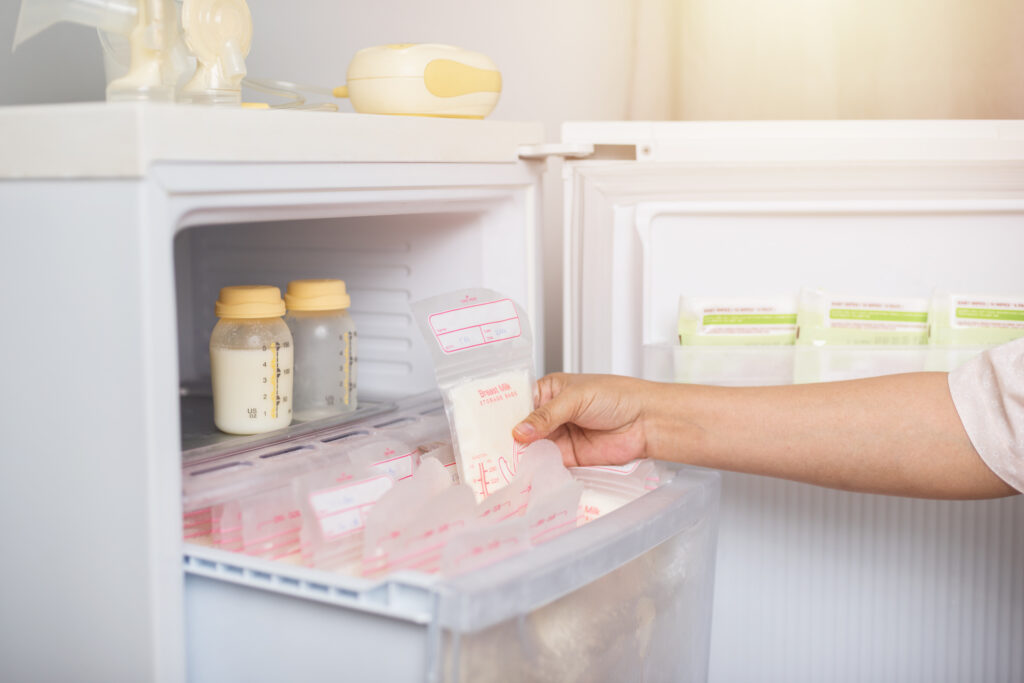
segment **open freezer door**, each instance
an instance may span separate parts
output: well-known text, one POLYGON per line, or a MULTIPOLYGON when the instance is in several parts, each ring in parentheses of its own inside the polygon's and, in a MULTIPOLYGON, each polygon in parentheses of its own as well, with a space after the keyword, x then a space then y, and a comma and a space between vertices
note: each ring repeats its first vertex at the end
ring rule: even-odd
MULTIPOLYGON (((1024 295, 1019 255, 1024 254, 1024 121, 834 121, 830 122, 664 122, 566 123, 562 142, 594 145, 595 154, 565 164, 564 369, 574 372, 608 372, 664 381, 696 381, 680 369, 677 321, 680 296, 747 297, 793 296, 805 285, 873 296, 929 297, 934 289, 1024 295)), ((1016 654, 1000 659, 985 653, 1016 652, 1024 636, 1024 597, 1017 578, 1024 555, 1024 499, 953 503, 857 495, 746 475, 726 474, 723 489, 710 670, 710 681, 846 681, 932 679, 944 674, 951 680, 1009 680, 1022 675, 1024 656, 1016 654)), ((753 348, 723 364, 732 372, 698 381, 723 384, 775 384, 793 381, 794 347, 753 348)), ((869 357, 859 374, 891 373, 885 353, 869 357)), ((903 356, 912 368, 928 351, 913 351, 903 356)))
POLYGON ((773 291, 794 291, 804 284, 884 291, 895 288, 929 294, 931 283, 996 291, 1019 289, 1012 247, 1020 244, 1021 185, 1024 174, 1024 121, 838 121, 830 122, 609 122, 565 123, 563 143, 594 145, 592 157, 565 162, 564 251, 564 367, 567 371, 642 373, 644 345, 671 342, 679 294, 768 295, 773 291))

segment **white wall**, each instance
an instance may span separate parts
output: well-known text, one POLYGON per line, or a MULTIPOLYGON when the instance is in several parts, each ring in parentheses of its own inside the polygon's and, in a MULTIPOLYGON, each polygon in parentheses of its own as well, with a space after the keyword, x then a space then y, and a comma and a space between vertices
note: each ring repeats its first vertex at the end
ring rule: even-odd
MULTIPOLYGON (((443 42, 483 52, 496 61, 503 74, 503 94, 492 119, 544 121, 550 141, 558 138, 560 122, 572 119, 624 119, 632 50, 632 0, 439 0, 429 3, 400 0, 343 3, 336 0, 306 0, 296 3, 273 0, 248 0, 254 23, 252 50, 246 63, 251 76, 334 86, 343 84, 348 63, 357 49, 380 44, 407 42, 443 42)), ((104 81, 101 52, 94 29, 61 23, 28 41, 12 55, 4 46, 11 44, 19 3, 5 0, 0 7, 0 105, 103 99, 104 81)), ((561 206, 560 163, 551 161, 545 186, 544 277, 547 370, 559 369, 561 362, 561 206)), ((341 101, 342 111, 351 111, 347 102, 341 101)), ((246 93, 248 100, 264 96, 246 93)))
POLYGON ((11 50, 20 3, 16 0, 3 0, 0 4, 0 106, 24 104, 86 101, 103 99, 105 86, 100 45, 96 31, 83 26, 64 24, 57 25, 26 42, 15 53, 11 50))

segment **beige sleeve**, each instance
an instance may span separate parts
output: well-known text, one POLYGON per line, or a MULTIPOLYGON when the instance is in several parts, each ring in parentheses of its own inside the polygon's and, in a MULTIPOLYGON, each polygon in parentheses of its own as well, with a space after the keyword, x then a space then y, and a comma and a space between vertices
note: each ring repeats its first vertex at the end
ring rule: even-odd
POLYGON ((971 441, 980 456, 996 475, 1019 491, 1024 491, 1024 338, 988 350, 949 374, 949 386, 954 403, 971 441))

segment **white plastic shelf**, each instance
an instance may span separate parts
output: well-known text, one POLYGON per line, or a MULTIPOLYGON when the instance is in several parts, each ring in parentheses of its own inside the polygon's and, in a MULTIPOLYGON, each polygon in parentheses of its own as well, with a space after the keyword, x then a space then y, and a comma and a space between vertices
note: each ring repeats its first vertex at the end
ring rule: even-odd
POLYGON ((729 386, 765 386, 826 381, 836 381, 910 372, 931 371, 949 371, 985 350, 985 347, 883 346, 686 346, 667 344, 644 345, 643 356, 643 378, 651 380, 729 386))

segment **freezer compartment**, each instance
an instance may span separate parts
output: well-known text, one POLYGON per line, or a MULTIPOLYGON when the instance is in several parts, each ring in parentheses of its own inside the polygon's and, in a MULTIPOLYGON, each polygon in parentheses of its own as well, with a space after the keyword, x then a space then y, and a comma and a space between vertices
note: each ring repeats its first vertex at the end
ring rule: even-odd
POLYGON ((415 572, 395 573, 382 580, 371 580, 297 567, 186 544, 186 626, 190 681, 246 680, 473 681, 700 681, 706 679, 719 493, 719 474, 691 468, 679 468, 670 482, 618 510, 558 538, 493 565, 447 579, 415 572))
POLYGON ((642 376, 648 380, 728 386, 767 386, 826 381, 836 381, 910 372, 935 371, 950 371, 983 351, 986 347, 882 346, 687 346, 672 344, 650 344, 644 346, 642 376))
POLYGON ((410 302, 433 294, 486 283, 520 302, 534 319, 541 317, 532 280, 533 244, 529 228, 524 228, 522 207, 506 196, 487 200, 450 201, 442 211, 432 199, 393 205, 362 205, 356 215, 300 220, 257 220, 265 214, 256 210, 247 211, 253 222, 218 224, 201 223, 178 231, 174 240, 182 446, 184 451, 220 444, 247 446, 256 442, 279 441, 310 431, 355 420, 389 409, 395 400, 433 389, 436 385, 432 365, 423 340, 412 319, 410 302), (357 365, 359 408, 355 414, 332 416, 303 425, 296 421, 288 428, 258 437, 230 436, 217 431, 213 423, 209 339, 217 320, 213 308, 221 287, 243 284, 272 284, 284 292, 290 280, 309 278, 337 278, 345 281, 352 300, 350 311, 358 333, 357 365))

